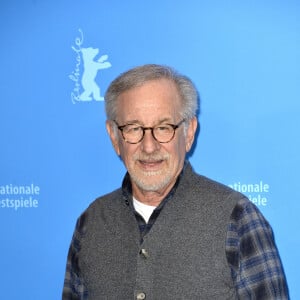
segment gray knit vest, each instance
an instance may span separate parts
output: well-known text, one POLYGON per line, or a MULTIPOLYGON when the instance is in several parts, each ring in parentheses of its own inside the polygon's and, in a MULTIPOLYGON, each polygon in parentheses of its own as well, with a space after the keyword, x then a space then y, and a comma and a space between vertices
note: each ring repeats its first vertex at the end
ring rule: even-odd
POLYGON ((225 248, 226 233, 231 213, 235 205, 242 195, 218 183, 196 174, 188 163, 174 196, 165 205, 150 231, 144 238, 144 242, 140 246, 140 235, 136 219, 131 209, 123 198, 121 188, 93 202, 84 214, 84 232, 80 239, 80 251, 78 257, 78 266, 88 290, 90 300, 111 299, 147 299, 151 300, 170 299, 202 299, 206 300, 221 299, 235 299, 235 292, 229 266, 226 259, 225 248))

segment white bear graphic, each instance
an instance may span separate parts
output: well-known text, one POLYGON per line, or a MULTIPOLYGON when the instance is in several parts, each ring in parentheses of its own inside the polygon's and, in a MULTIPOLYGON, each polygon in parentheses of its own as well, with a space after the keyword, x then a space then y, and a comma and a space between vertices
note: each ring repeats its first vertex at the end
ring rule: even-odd
POLYGON ((82 54, 83 60, 83 72, 81 80, 81 83, 84 90, 78 98, 82 101, 89 101, 93 100, 100 101, 105 99, 100 95, 100 89, 95 81, 96 75, 100 69, 105 69, 111 67, 111 63, 107 61, 109 55, 102 55, 97 61, 93 59, 99 54, 99 49, 90 47, 88 48, 81 48, 80 50, 82 54))

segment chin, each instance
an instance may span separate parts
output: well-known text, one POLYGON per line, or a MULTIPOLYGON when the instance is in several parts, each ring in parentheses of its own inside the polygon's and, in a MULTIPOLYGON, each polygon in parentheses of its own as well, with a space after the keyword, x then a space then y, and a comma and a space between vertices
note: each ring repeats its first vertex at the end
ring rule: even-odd
POLYGON ((151 180, 149 174, 146 176, 139 176, 138 178, 135 176, 131 176, 132 179, 139 188, 144 191, 149 192, 154 192, 162 190, 167 186, 168 186, 171 181, 171 180, 170 176, 166 177, 157 178, 156 180, 151 180))

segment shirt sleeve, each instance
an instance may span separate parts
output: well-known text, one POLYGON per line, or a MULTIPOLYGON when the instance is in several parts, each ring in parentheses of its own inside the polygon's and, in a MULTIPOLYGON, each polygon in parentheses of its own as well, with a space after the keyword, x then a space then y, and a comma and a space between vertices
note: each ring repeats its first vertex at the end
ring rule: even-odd
POLYGON ((264 217, 254 204, 245 198, 239 201, 235 207, 232 213, 227 233, 226 248, 226 252, 227 260, 230 266, 234 285, 236 289, 237 299, 259 299, 270 300, 278 299, 282 300, 289 299, 288 288, 283 268, 273 235, 272 229, 264 217))
POLYGON ((62 300, 88 300, 88 292, 84 283, 83 277, 81 274, 78 262, 79 257, 80 245, 80 239, 84 231, 85 215, 82 215, 78 220, 75 229, 69 250, 67 259, 67 263, 64 284, 62 296, 62 300))

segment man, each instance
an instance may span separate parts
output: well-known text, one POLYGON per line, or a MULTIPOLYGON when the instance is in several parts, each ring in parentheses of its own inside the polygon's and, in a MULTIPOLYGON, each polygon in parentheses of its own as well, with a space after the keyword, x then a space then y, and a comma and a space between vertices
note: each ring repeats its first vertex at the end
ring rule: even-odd
POLYGON ((254 205, 240 193, 195 173, 186 158, 186 154, 192 147, 197 127, 197 92, 192 82, 169 67, 154 65, 145 65, 131 70, 121 75, 111 83, 105 96, 107 119, 107 130, 115 150, 125 164, 127 171, 121 188, 95 200, 78 220, 69 252, 63 295, 63 299, 206 299, 288 299, 288 290, 282 266, 270 226, 254 205))

